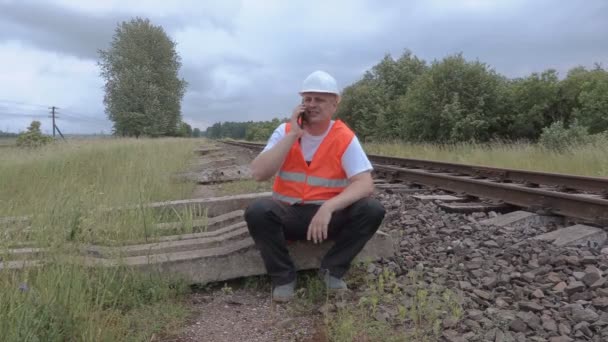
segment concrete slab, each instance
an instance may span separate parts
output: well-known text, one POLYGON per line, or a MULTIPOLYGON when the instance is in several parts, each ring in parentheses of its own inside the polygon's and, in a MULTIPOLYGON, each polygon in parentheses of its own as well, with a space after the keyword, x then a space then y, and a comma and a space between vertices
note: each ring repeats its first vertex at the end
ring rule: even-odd
POLYGON ((444 202, 452 202, 463 201, 466 199, 465 198, 453 196, 451 195, 414 195, 416 196, 412 196, 412 197, 421 201, 434 201, 436 200, 444 202))
POLYGON ((607 232, 603 229, 580 224, 572 226, 560 229, 534 237, 533 239, 548 241, 559 247, 570 246, 585 246, 596 247, 603 246, 608 238, 607 232))
POLYGON ((514 209, 512 206, 505 204, 492 204, 477 202, 455 203, 438 203, 439 207, 450 213, 463 213, 484 212, 488 212, 492 211, 497 212, 506 212, 514 209))
MULTIPOLYGON (((248 237, 236 240, 224 246, 185 251, 119 258, 72 257, 65 260, 78 263, 91 267, 107 267, 128 266, 144 272, 158 272, 169 273, 190 283, 206 283, 256 275, 262 275, 266 273, 259 251, 255 247, 253 240, 248 237)), ((327 241, 317 245, 307 242, 297 242, 287 246, 298 270, 313 269, 320 267, 320 261, 334 242, 327 241)), ((379 231, 366 245, 354 261, 373 261, 394 256, 394 244, 391 237, 387 234, 379 231)), ((42 260, 28 260, 26 261, 15 261, 0 263, 0 269, 17 269, 44 265, 42 260)))
POLYGON ((552 223, 563 223, 563 218, 556 216, 546 216, 524 211, 515 211, 497 217, 480 221, 480 225, 497 226, 502 227, 509 226, 514 228, 535 225, 540 226, 552 223))
MULTIPOLYGON (((118 259, 110 259, 88 258, 84 259, 85 264, 93 266, 110 266, 125 265, 134 267, 143 271, 170 273, 191 283, 206 283, 256 275, 261 275, 266 273, 262 260, 250 237, 226 246, 202 250, 133 257, 118 259)), ((333 242, 327 242, 317 245, 304 242, 297 242, 288 247, 291 255, 298 270, 312 269, 320 267, 320 261, 333 242)), ((372 261, 392 256, 394 252, 393 242, 388 234, 378 232, 366 245, 362 252, 357 256, 356 261, 372 261)))
POLYGON ((0 270, 17 270, 27 268, 36 267, 40 267, 44 265, 43 261, 37 260, 18 260, 16 261, 12 261, 0 262, 0 270))
MULTIPOLYGON (((164 209, 175 210, 180 210, 189 209, 197 216, 202 216, 206 208, 208 217, 217 216, 229 212, 241 209, 241 210, 245 209, 254 200, 273 197, 271 192, 262 192, 260 193, 256 193, 210 198, 201 198, 160 202, 148 204, 145 208, 164 210, 164 209)), ((137 207, 133 207, 133 209, 137 209, 137 207)))
MULTIPOLYGON (((191 225, 193 229, 198 228, 203 228, 207 231, 211 231, 219 229, 225 226, 233 224, 239 221, 243 220, 244 210, 237 210, 228 213, 212 217, 205 219, 197 219, 192 221, 191 225)), ((157 229, 164 230, 178 229, 182 228, 184 224, 180 222, 171 222, 169 223, 161 223, 156 226, 157 229)))
POLYGON ((149 255, 163 253, 168 253, 182 251, 188 251, 198 249, 205 249, 215 247, 222 244, 226 244, 233 240, 249 236, 245 221, 241 222, 217 231, 206 233, 198 233, 199 237, 194 237, 171 241, 165 241, 152 243, 113 247, 92 245, 88 246, 83 250, 88 254, 97 257, 103 257, 107 258, 123 256, 128 256, 149 255))
POLYGON ((44 248, 28 247, 23 248, 16 248, 4 250, 0 250, 0 260, 20 260, 33 259, 41 257, 48 250, 44 248))

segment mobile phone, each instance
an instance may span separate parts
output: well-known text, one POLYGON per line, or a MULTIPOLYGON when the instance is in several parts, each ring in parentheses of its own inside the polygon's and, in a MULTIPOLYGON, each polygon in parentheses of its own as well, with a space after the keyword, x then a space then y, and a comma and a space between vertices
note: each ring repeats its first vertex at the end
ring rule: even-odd
MULTIPOLYGON (((304 123, 307 122, 307 111, 305 110, 301 112, 298 117, 299 120, 298 120, 300 128, 303 128, 304 123)), ((303 98, 301 103, 304 104, 304 100, 303 98)))

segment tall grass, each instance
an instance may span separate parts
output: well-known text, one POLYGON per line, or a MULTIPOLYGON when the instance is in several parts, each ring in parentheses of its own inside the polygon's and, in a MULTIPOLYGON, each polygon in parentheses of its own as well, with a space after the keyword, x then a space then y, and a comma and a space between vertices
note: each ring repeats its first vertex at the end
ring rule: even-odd
POLYGON ((195 184, 172 180, 175 173, 184 169, 193 155, 192 151, 201 141, 186 139, 115 139, 117 140, 74 141, 53 144, 36 150, 9 148, 0 149, 0 217, 28 215, 29 221, 0 225, 3 240, 0 246, 6 247, 25 241, 48 248, 45 266, 20 270, 0 270, 0 341, 148 341, 153 334, 176 325, 187 313, 186 307, 180 304, 179 298, 188 290, 182 280, 169 278, 162 274, 143 274, 125 267, 103 268, 88 268, 69 259, 82 243, 109 243, 146 237, 160 218, 145 209, 111 211, 98 209, 133 205, 137 206, 154 201, 188 198, 191 194, 195 184))
POLYGON ((101 211, 97 209, 142 204, 156 201, 187 198, 192 194, 194 183, 172 181, 173 173, 185 169, 193 149, 201 142, 188 139, 147 140, 143 139, 116 139, 118 140, 72 141, 66 144, 58 143, 35 150, 10 149, 0 150, 0 217, 27 215, 31 217, 32 233, 28 238, 41 240, 46 243, 69 241, 96 242, 141 238, 149 234, 154 219, 145 210, 133 211, 101 211))
POLYGON ((486 144, 464 143, 445 145, 407 143, 400 142, 374 143, 365 143, 364 148, 367 153, 401 157, 433 160, 509 168, 593 176, 608 176, 608 141, 604 144, 598 141, 598 143, 573 146, 565 151, 553 151, 535 144, 521 143, 494 143, 486 144))

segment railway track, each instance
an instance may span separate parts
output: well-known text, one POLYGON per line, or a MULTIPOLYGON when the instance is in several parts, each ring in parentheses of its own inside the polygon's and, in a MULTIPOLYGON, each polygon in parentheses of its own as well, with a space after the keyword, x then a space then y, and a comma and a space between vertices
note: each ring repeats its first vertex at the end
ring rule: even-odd
MULTIPOLYGON (((389 181, 423 185, 477 197, 484 198, 534 210, 564 216, 599 225, 608 225, 608 178, 593 177, 489 167, 424 160, 392 157, 370 154, 369 157, 375 168, 375 176, 389 181)), ((260 151, 265 144, 236 141, 221 141, 224 143, 260 151)))

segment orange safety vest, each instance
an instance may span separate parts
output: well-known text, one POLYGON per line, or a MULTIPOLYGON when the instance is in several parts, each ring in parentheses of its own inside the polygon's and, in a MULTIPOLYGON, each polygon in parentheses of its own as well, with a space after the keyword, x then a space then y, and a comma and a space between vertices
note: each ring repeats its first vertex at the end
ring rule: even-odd
MULTIPOLYGON (((299 140, 293 144, 282 166, 275 178, 273 189, 273 198, 290 204, 303 203, 321 204, 325 201, 339 194, 350 184, 343 168, 341 160, 344 153, 355 135, 342 121, 336 120, 328 133, 319 146, 312 159, 309 167, 304 158, 299 140)), ((285 129, 287 134, 290 130, 291 124, 287 123, 285 129)))

